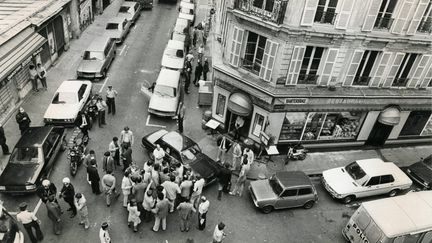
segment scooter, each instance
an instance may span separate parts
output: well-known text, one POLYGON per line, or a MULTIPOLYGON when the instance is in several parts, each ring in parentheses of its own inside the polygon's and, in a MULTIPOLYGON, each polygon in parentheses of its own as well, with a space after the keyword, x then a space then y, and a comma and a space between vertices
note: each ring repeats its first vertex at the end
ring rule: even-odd
POLYGON ((293 147, 289 147, 288 154, 287 152, 287 157, 285 163, 286 165, 291 160, 303 160, 306 158, 307 154, 308 151, 301 145, 297 145, 293 147))

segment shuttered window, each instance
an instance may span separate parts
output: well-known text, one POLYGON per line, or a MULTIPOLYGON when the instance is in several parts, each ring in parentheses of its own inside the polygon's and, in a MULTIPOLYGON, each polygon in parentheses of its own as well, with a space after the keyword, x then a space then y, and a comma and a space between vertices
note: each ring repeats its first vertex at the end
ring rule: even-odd
POLYGON ((365 31, 370 31, 373 29, 375 21, 376 21, 378 13, 380 9, 381 4, 383 0, 370 0, 370 5, 365 20, 363 24, 362 30, 365 31))
POLYGON ((422 56, 419 61, 417 66, 414 71, 407 85, 407 87, 412 88, 416 88, 419 83, 421 79, 421 77, 425 74, 426 70, 427 67, 432 56, 432 55, 422 55, 422 56))
POLYGON ((319 0, 306 0, 305 6, 302 17, 301 24, 301 25, 306 26, 312 26, 315 18, 315 15, 317 8, 319 0))
POLYGON ((393 58, 390 65, 389 70, 385 79, 383 83, 382 87, 390 87, 392 84, 398 72, 403 61, 404 61, 405 55, 404 53, 396 53, 393 58))
POLYGON ((263 61, 264 51, 266 44, 267 38, 250 31, 246 31, 247 34, 245 52, 243 58, 241 58, 241 67, 257 75, 259 74, 261 67, 263 61))
POLYGON ((351 61, 348 68, 346 76, 343 83, 344 86, 348 86, 352 85, 357 72, 357 70, 362 60, 363 55, 364 51, 362 50, 355 50, 351 59, 351 61))
POLYGON ((403 27, 404 27, 411 9, 413 5, 414 0, 404 0, 402 6, 399 8, 399 12, 396 18, 395 19, 392 30, 392 33, 399 34, 402 32, 403 27))
POLYGON ((371 72, 378 55, 379 51, 365 51, 360 62, 353 81, 353 85, 367 86, 368 85, 371 78, 370 75, 371 72))
POLYGON ((263 62, 261 66, 261 69, 259 74, 260 78, 264 79, 266 81, 270 81, 273 68, 278 47, 278 43, 267 40, 266 43, 264 53, 263 62))
POLYGON ((297 82, 299 75, 302 62, 306 48, 307 47, 301 46, 294 46, 292 54, 290 64, 288 71, 286 82, 285 84, 288 85, 293 85, 297 84, 297 82))
POLYGON ((371 82, 369 86, 372 87, 377 87, 379 86, 386 71, 387 67, 390 62, 390 59, 392 55, 390 52, 384 52, 380 57, 379 63, 375 71, 371 82))
POLYGON ((240 57, 241 45, 242 45, 243 37, 244 30, 240 28, 236 27, 234 27, 233 33, 233 37, 231 46, 230 50, 229 63, 234 66, 238 66, 239 61, 240 57))
POLYGON ((432 87, 432 66, 431 64, 420 86, 421 88, 432 87))
POLYGON ((331 80, 333 69, 335 63, 337 58, 338 53, 338 49, 329 48, 326 53, 326 57, 324 58, 325 62, 320 75, 318 85, 327 86, 331 80))
POLYGON ((420 23, 417 29, 418 32, 427 33, 431 33, 432 31, 432 1, 429 1, 428 5, 420 23))
POLYGON ((392 15, 396 6, 397 2, 397 0, 383 0, 380 7, 374 24, 374 28, 381 29, 388 29, 391 27, 393 19, 392 20, 392 15))
POLYGON ((406 53, 408 54, 405 54, 404 58, 393 81, 392 86, 395 87, 404 87, 406 86, 409 79, 408 74, 409 74, 418 55, 419 54, 406 53))
POLYGON ((314 22, 325 23, 333 24, 336 16, 336 8, 338 1, 339 0, 319 0, 317 8, 315 15, 314 22))
POLYGON ((426 16, 430 16, 431 6, 431 1, 429 0, 420 0, 414 13, 414 15, 408 27, 407 33, 408 35, 412 35, 416 33, 417 29, 420 29, 420 22, 422 22, 424 18, 425 14, 426 16), (428 13, 429 11, 429 15, 428 13))
POLYGON ((344 0, 342 4, 340 12, 337 17, 336 26, 335 28, 340 29, 347 29, 352 11, 354 6, 355 0, 344 0))
POLYGON ((315 84, 317 83, 318 75, 317 75, 322 56, 323 56, 324 48, 320 47, 317 47, 307 46, 305 52, 302 62, 298 80, 297 83, 300 84, 315 84))

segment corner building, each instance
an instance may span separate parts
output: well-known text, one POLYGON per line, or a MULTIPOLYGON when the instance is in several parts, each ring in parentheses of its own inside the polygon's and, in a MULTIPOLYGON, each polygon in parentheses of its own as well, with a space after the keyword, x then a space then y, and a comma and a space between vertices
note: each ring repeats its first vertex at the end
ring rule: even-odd
POLYGON ((214 89, 212 108, 212 117, 223 124, 225 131, 232 134, 237 116, 243 117, 245 122, 240 131, 242 138, 249 138, 260 144, 260 134, 265 133, 280 147, 301 142, 309 147, 374 146, 384 146, 390 144, 407 144, 430 142, 432 135, 432 35, 432 0, 232 0, 228 1, 218 1, 215 24, 217 41, 214 41, 212 62, 214 89))

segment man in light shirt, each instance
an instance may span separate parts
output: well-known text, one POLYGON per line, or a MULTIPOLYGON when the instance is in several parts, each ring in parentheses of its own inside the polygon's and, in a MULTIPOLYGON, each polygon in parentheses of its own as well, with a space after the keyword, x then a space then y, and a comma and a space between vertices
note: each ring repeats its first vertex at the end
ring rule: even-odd
POLYGON ((197 179, 194 185, 193 190, 191 197, 191 203, 193 203, 195 208, 197 208, 197 205, 199 201, 199 199, 201 195, 203 187, 205 183, 205 180, 199 176, 197 176, 197 179))
POLYGON ((174 175, 170 175, 170 181, 166 181, 161 184, 164 188, 165 189, 167 198, 170 202, 170 212, 171 214, 174 210, 174 204, 177 197, 178 196, 176 195, 181 193, 181 191, 177 183, 175 183, 175 181, 176 177, 174 175))
POLYGON ((253 152, 250 148, 245 148, 244 152, 242 153, 245 155, 247 155, 247 160, 249 165, 251 165, 254 161, 255 156, 253 152))
POLYGON ((201 198, 201 202, 198 207, 198 229, 202 231, 203 230, 205 229, 206 223, 206 215, 208 211, 210 203, 206 198, 207 197, 203 196, 201 198))
POLYGON ((101 228, 99 232, 99 238, 101 243, 110 243, 111 241, 111 240, 108 230, 108 224, 107 222, 103 222, 101 226, 101 228))
POLYGON ((112 88, 112 85, 109 85, 107 90, 106 93, 106 101, 108 108, 108 114, 112 113, 112 115, 115 115, 116 111, 115 100, 116 95, 117 97, 118 92, 112 88))
POLYGON ((27 209, 27 203, 24 202, 19 205, 20 211, 16 216, 18 221, 22 223, 28 234, 32 243, 36 243, 38 241, 42 241, 43 237, 43 233, 41 232, 40 225, 39 227, 40 222, 37 218, 33 212, 29 212, 27 209), (33 232, 33 228, 34 228, 36 232, 36 237, 33 232))
POLYGON ((225 226, 226 225, 222 222, 221 222, 217 225, 216 226, 213 235, 213 243, 222 243, 222 241, 225 237, 226 235, 223 230, 224 230, 225 226))
POLYGON ((155 164, 162 164, 163 159, 165 156, 165 151, 161 148, 159 144, 156 144, 156 147, 154 151, 153 150, 153 155, 155 160, 155 164))
MULTIPOLYGON (((130 148, 132 146, 134 142, 134 138, 133 133, 129 128, 128 126, 125 126, 123 131, 121 132, 120 137, 120 144, 122 145, 126 143, 127 144, 128 144, 130 148)), ((121 150, 120 152, 122 153, 121 150)))

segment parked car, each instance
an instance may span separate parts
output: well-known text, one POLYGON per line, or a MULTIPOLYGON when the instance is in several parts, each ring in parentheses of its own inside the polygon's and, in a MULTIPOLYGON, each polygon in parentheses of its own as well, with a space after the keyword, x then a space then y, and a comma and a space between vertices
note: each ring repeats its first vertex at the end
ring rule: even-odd
POLYGON ((180 4, 179 9, 180 13, 179 14, 179 18, 182 18, 188 20, 193 25, 195 21, 195 4, 189 2, 183 1, 181 1, 180 4))
POLYGON ((108 69, 115 57, 116 53, 116 47, 114 39, 108 36, 102 36, 94 38, 90 45, 85 51, 83 55, 77 71, 77 77, 80 78, 94 79, 97 78, 105 78, 108 69))
POLYGON ((24 235, 22 231, 20 230, 19 225, 17 221, 3 206, 4 205, 0 205, 0 225, 3 229, 1 233, 0 234, 0 243, 24 243, 24 235))
POLYGON ((309 177, 304 172, 298 171, 282 171, 280 172, 276 172, 270 179, 253 181, 250 182, 249 191, 255 206, 260 209, 264 213, 269 213, 275 209, 281 209, 297 207, 303 207, 306 209, 310 209, 318 200, 317 192, 309 177))
POLYGON ((153 91, 153 94, 150 100, 149 105, 148 112, 159 116, 168 117, 172 117, 176 116, 178 108, 180 101, 181 82, 180 81, 180 72, 178 71, 162 68, 160 72, 153 91))
POLYGON ((186 37, 184 30, 186 27, 190 26, 190 24, 188 20, 181 18, 177 18, 177 19, 172 32, 171 37, 172 40, 175 40, 184 42, 186 37))
POLYGON ((133 24, 135 23, 139 16, 140 15, 141 7, 140 3, 136 2, 127 1, 122 4, 117 15, 119 17, 124 17, 133 24))
POLYGON ((407 175, 416 183, 418 183, 423 189, 430 190, 432 189, 432 154, 424 159, 409 166, 406 170, 407 175))
POLYGON ((41 183, 43 179, 47 178, 54 164, 56 157, 60 150, 64 150, 66 147, 65 134, 65 128, 52 126, 43 126, 41 127, 31 127, 25 131, 15 146, 9 158, 9 160, 0 176, 0 192, 5 193, 22 194, 36 191, 37 187, 41 183))
POLYGON ((77 117, 79 111, 82 111, 86 103, 90 96, 92 88, 92 83, 89 81, 69 80, 62 82, 62 83, 54 94, 53 98, 44 115, 44 120, 45 124, 66 125, 73 125, 77 117))
POLYGON ((148 154, 151 159, 154 159, 153 152, 157 143, 163 148, 166 153, 165 160, 172 164, 181 163, 187 168, 192 170, 194 174, 200 175, 206 180, 206 184, 213 182, 216 178, 223 166, 207 156, 206 154, 202 153, 201 149, 198 144, 188 137, 175 131, 169 131, 162 129, 146 135, 142 139, 142 144, 147 150, 148 154), (169 149, 169 154, 166 150, 169 149))
POLYGON ((380 159, 376 158, 372 159, 358 160, 351 163, 344 167, 340 167, 323 171, 322 182, 325 188, 333 198, 340 199, 345 203, 351 203, 354 199, 383 194, 387 194, 391 197, 395 196, 401 191, 410 188, 412 182, 407 175, 392 162, 385 162, 380 159))
POLYGON ((116 43, 119 44, 123 42, 129 32, 130 28, 131 22, 129 21, 124 17, 115 17, 111 19, 110 19, 107 24, 105 30, 105 34, 110 37, 114 39, 115 39, 116 43))
POLYGON ((170 68, 171 69, 175 70, 179 70, 183 69, 184 65, 185 50, 184 49, 184 42, 175 40, 169 40, 167 45, 164 51, 161 62, 162 67, 170 68))
POLYGON ((128 1, 133 2, 137 2, 141 5, 142 9, 152 9, 153 7, 153 0, 125 0, 128 1))

